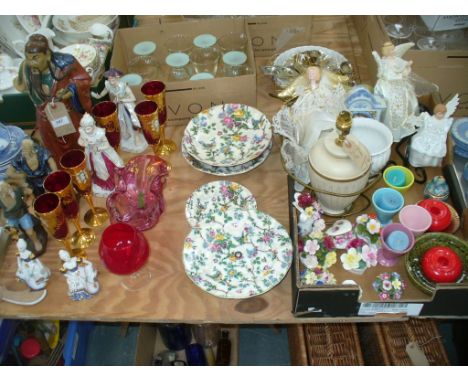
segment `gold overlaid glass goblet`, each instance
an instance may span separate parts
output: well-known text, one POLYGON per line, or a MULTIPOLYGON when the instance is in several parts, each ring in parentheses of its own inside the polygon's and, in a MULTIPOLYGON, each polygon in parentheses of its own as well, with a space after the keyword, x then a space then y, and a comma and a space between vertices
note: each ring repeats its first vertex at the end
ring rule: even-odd
POLYGON ((84 258, 86 257, 86 252, 80 248, 73 249, 70 241, 67 220, 61 204, 60 198, 56 193, 46 192, 35 199, 33 206, 34 212, 40 219, 51 236, 64 244, 66 250, 71 254, 84 258))
POLYGON ((70 174, 63 170, 59 170, 53 172, 46 177, 44 181, 44 189, 48 192, 55 193, 60 199, 62 207, 66 217, 72 220, 77 230, 72 236, 71 241, 74 246, 80 249, 88 248, 96 239, 94 232, 88 228, 82 228, 79 219, 79 206, 73 189, 72 180, 70 174))
POLYGON ((175 142, 165 137, 165 131, 167 119, 167 112, 165 96, 166 90, 166 86, 163 82, 159 81, 149 81, 144 84, 141 88, 141 92, 147 100, 155 102, 157 104, 158 112, 158 117, 160 128, 160 141, 157 150, 156 155, 167 156, 171 153, 177 151, 177 146, 175 142))
POLYGON ((84 151, 77 149, 73 149, 63 155, 60 160, 60 164, 63 169, 71 175, 72 181, 75 187, 78 191, 86 200, 90 208, 84 215, 84 220, 86 224, 92 227, 96 227, 101 226, 108 220, 109 216, 107 211, 105 208, 97 207, 94 205, 92 197, 92 178, 86 162, 86 155, 84 151))

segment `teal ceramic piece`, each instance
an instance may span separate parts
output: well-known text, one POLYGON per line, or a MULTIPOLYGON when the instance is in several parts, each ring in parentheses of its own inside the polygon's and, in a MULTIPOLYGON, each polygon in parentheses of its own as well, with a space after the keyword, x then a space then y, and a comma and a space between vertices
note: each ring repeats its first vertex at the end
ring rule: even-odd
POLYGON ((199 35, 194 38, 193 43, 196 47, 203 48, 207 48, 211 47, 216 44, 217 40, 217 39, 214 35, 210 34, 201 34, 203 35, 199 35))
POLYGON ((157 46, 154 42, 150 41, 144 41, 137 44, 133 47, 133 53, 140 56, 146 56, 152 54, 156 51, 157 46))
POLYGON ((447 201, 449 197, 449 187, 444 177, 442 176, 435 176, 426 186, 424 190, 424 199, 435 199, 443 201, 447 201))

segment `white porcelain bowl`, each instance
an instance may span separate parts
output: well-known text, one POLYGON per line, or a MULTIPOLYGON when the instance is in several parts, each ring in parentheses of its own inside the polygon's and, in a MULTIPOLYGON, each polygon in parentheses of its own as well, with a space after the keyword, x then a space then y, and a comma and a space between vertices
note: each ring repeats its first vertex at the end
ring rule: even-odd
POLYGON ((387 126, 380 122, 371 118, 355 117, 353 120, 352 126, 350 134, 358 139, 369 151, 371 155, 371 163, 372 161, 370 177, 381 171, 387 163, 391 154, 391 148, 393 141, 393 137, 391 132, 387 126))
POLYGON ((118 28, 119 20, 117 15, 102 16, 82 15, 53 15, 52 20, 53 28, 56 32, 56 36, 54 39, 66 44, 86 43, 88 39, 92 35, 89 29, 96 23, 100 23, 105 25, 114 31, 118 28))

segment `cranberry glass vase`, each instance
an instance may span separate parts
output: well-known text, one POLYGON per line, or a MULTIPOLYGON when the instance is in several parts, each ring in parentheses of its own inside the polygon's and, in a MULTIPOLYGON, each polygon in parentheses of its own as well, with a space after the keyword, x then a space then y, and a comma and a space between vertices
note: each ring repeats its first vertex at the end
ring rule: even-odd
POLYGON ((152 228, 158 221, 161 214, 164 210, 163 188, 168 171, 166 162, 162 159, 154 155, 142 155, 136 157, 129 161, 125 167, 117 170, 116 179, 116 187, 113 193, 107 199, 107 207, 112 223, 121 222, 129 224, 138 230, 143 231, 152 228))

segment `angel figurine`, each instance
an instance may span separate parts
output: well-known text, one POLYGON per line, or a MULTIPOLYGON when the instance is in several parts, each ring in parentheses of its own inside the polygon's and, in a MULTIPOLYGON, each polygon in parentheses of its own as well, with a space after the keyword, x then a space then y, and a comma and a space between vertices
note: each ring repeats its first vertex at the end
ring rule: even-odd
POLYGON ((27 249, 27 244, 25 240, 20 238, 17 243, 18 254, 17 257, 17 262, 18 268, 15 276, 21 281, 25 283, 33 290, 40 290, 45 288, 51 274, 50 269, 42 264, 42 263, 32 252, 27 249))
POLYGON ((412 61, 406 61, 402 57, 410 48, 414 46, 412 42, 399 45, 395 47, 391 42, 387 42, 383 45, 381 58, 376 51, 372 52, 378 68, 377 81, 374 91, 375 94, 385 99, 387 106, 384 116, 383 123, 389 127, 393 135, 394 142, 398 142, 405 137, 410 135, 416 130, 411 121, 410 117, 418 115, 419 111, 417 98, 415 88, 410 79, 412 61))
POLYGON ((100 288, 97 278, 97 271, 89 260, 79 259, 76 257, 71 257, 69 253, 64 250, 59 250, 59 257, 64 263, 60 271, 63 273, 67 281, 69 291, 68 294, 72 300, 77 301, 91 298, 91 297, 99 292, 100 288))
POLYGON ((106 197, 114 190, 115 186, 114 174, 116 169, 124 167, 124 162, 107 140, 104 129, 97 126, 91 114, 85 113, 80 122, 79 132, 80 136, 78 140, 79 145, 84 146, 86 155, 88 167, 92 174, 92 187, 93 193, 97 196, 106 197))
POLYGON ((113 102, 117 104, 118 110, 118 114, 121 136, 120 146, 123 151, 134 153, 140 153, 146 150, 148 145, 141 131, 141 126, 137 116, 134 110, 136 99, 130 87, 125 82, 121 80, 122 72, 116 69, 112 68, 103 74, 107 78, 103 91, 99 94, 93 92, 91 93, 94 98, 99 99, 108 94, 113 102))
POLYGON ((284 107, 273 117, 273 124, 275 132, 285 137, 281 151, 286 167, 291 172, 305 183, 309 183, 308 162, 308 155, 312 147, 318 140, 322 132, 334 129, 337 117, 340 111, 345 109, 346 90, 341 83, 335 83, 326 71, 317 66, 312 66, 307 69, 308 84, 294 104, 290 107, 284 107))
POLYGON ((432 116, 426 112, 421 113, 419 117, 413 119, 415 125, 419 127, 417 134, 412 137, 409 153, 409 162, 414 167, 440 167, 447 151, 446 144, 447 136, 453 122, 452 116, 456 110, 459 102, 459 97, 457 93, 446 105, 442 104, 435 105, 432 116))

